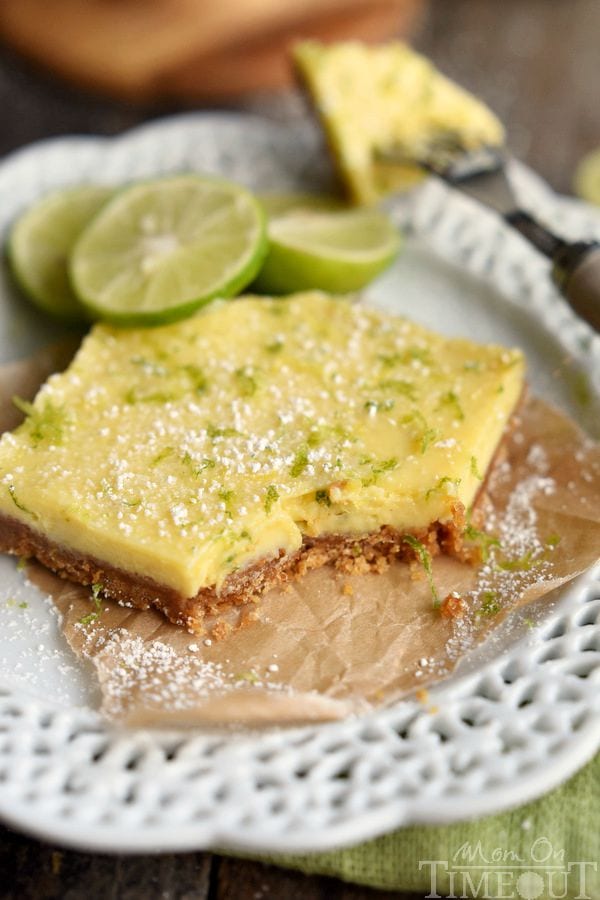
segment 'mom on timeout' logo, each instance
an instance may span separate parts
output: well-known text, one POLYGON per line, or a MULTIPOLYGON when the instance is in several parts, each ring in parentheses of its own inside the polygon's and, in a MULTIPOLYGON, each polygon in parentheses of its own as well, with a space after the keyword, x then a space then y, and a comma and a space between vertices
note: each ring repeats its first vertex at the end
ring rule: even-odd
POLYGON ((419 871, 430 871, 430 892, 425 896, 434 900, 458 900, 464 898, 475 898, 499 900, 559 900, 569 896, 577 900, 598 900, 590 894, 587 883, 592 872, 597 872, 598 861, 565 860, 565 849, 555 849, 547 837, 539 837, 531 844, 527 857, 522 857, 515 852, 501 847, 485 852, 480 840, 474 844, 466 842, 459 847, 448 860, 419 860, 419 871))

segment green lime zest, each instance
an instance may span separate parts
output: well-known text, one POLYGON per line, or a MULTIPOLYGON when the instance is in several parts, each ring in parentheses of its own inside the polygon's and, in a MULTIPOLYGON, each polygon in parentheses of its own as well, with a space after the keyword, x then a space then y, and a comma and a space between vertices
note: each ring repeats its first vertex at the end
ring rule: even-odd
POLYGON ((207 457, 204 457, 196 468, 195 470, 195 474, 199 474, 203 471, 210 469, 215 468, 217 464, 215 459, 207 457))
POLYGON ((205 373, 198 366, 191 364, 187 364, 181 368, 190 382, 190 386, 196 394, 201 394, 205 393, 208 387, 208 382, 205 373))
POLYGON ((378 383, 377 387, 382 390, 392 391, 398 395, 404 396, 413 401, 415 400, 415 387, 413 383, 409 381, 401 379, 385 379, 378 383))
POLYGON ((156 465, 173 454, 174 454, 175 450, 173 446, 167 446, 158 454, 153 459, 151 463, 152 467, 156 465))
POLYGON ((36 513, 35 513, 22 503, 17 496, 13 483, 7 486, 8 492, 15 506, 20 510, 25 513, 29 515, 35 520, 39 519, 36 513))
POLYGON ((162 403, 180 400, 188 391, 198 395, 205 393, 208 388, 208 382, 205 374, 198 366, 191 364, 171 368, 144 357, 137 356, 130 359, 131 364, 142 367, 146 376, 152 376, 159 380, 159 387, 154 389, 150 386, 135 385, 128 389, 124 396, 125 402, 131 405, 139 403, 162 403))
POLYGON ((420 450, 421 448, 421 454, 425 454, 425 453, 430 445, 437 440, 438 436, 437 430, 432 428, 427 428, 424 432, 421 439, 420 450))
POLYGON ((310 431, 307 438, 307 444, 310 448, 314 448, 320 446, 323 441, 325 436, 323 430, 317 427, 313 426, 310 431))
POLYGON ((377 358, 379 362, 381 362, 382 366, 386 368, 393 368, 398 365, 402 364, 403 360, 403 354, 397 353, 392 353, 390 354, 379 354, 377 358))
POLYGON ((17 599, 13 597, 6 600, 6 606, 9 608, 13 608, 17 607, 20 609, 27 609, 29 604, 25 601, 17 602, 17 599))
POLYGON ((315 494, 315 499, 318 504, 323 505, 329 507, 331 506, 331 499, 329 493, 327 489, 318 489, 315 494))
POLYGON ((408 424, 415 423, 421 431, 419 438, 420 450, 421 454, 425 453, 430 445, 438 438, 439 434, 436 429, 429 427, 427 421, 423 415, 418 409, 404 416, 401 420, 401 424, 408 424))
POLYGON ((275 485, 271 484, 267 488, 265 496, 264 505, 265 510, 268 516, 271 511, 274 504, 278 501, 279 497, 279 493, 275 485))
POLYGON ((438 410, 445 407, 451 407, 454 413, 454 417, 459 421, 463 421, 465 417, 463 409, 458 396, 454 391, 450 390, 441 396, 438 406, 438 410))
POLYGON ((136 356, 130 358, 129 362, 133 365, 142 368, 147 374, 151 374, 160 377, 164 377, 168 372, 167 368, 162 364, 143 356, 136 355, 136 356))
POLYGON ((431 352, 428 348, 415 345, 408 347, 404 355, 405 362, 419 362, 424 365, 430 366, 433 362, 431 352))
POLYGON ((209 423, 206 427, 208 437, 212 439, 224 437, 236 437, 241 436, 241 433, 236 429, 228 427, 219 427, 209 423))
POLYGON ((80 619, 80 624, 85 625, 91 624, 99 619, 102 611, 102 600, 100 596, 103 586, 101 583, 94 583, 91 587, 91 598, 94 605, 94 611, 88 614, 80 619))
POLYGON ((479 480, 483 480, 483 476, 480 472, 478 468, 478 464, 477 460, 475 456, 471 456, 470 461, 470 470, 472 475, 479 480))
POLYGON ((35 415, 36 411, 33 404, 23 399, 16 395, 13 395, 12 400, 13 405, 21 412, 27 417, 31 417, 35 415))
POLYGON ((493 546, 501 547, 500 542, 498 538, 493 535, 487 533, 476 528, 469 522, 464 531, 464 537, 473 542, 479 544, 481 552, 482 561, 486 562, 489 556, 490 548, 493 546))
POLYGON ((307 447, 301 447, 296 453, 292 464, 289 471, 291 477, 299 477, 305 470, 309 463, 307 447))
POLYGON ((385 472, 394 470, 398 465, 398 459, 395 457, 377 462, 373 465, 372 470, 374 475, 379 475, 385 472))
POLYGON ((402 542, 408 544, 421 564, 426 574, 429 584, 432 596, 434 608, 439 608, 441 601, 433 577, 431 554, 420 541, 410 534, 407 534, 402 536, 402 542))
POLYGON ((235 492, 231 489, 221 488, 218 492, 217 496, 221 501, 224 505, 227 516, 232 517, 231 502, 233 500, 235 492))
POLYGON ((430 351, 426 348, 412 345, 402 351, 398 351, 387 354, 379 354, 377 358, 385 368, 393 368, 400 365, 409 365, 413 362, 419 362, 424 365, 432 365, 432 359, 430 351))
POLYGON ((461 482, 461 478, 453 478, 449 476, 444 476, 438 480, 437 484, 428 490, 425 495, 425 499, 428 500, 432 495, 443 492, 446 485, 458 488, 461 482))
POLYGON ((234 373, 241 396, 246 397, 250 397, 255 394, 258 386, 257 381, 253 374, 249 371, 250 367, 245 366, 239 369, 234 373))
POLYGON ((147 391, 135 386, 128 389, 124 396, 124 401, 129 405, 134 405, 144 403, 155 403, 162 404, 172 402, 179 400, 181 395, 175 393, 171 391, 147 391))
POLYGON ((187 466, 193 475, 197 477, 205 470, 215 468, 217 464, 215 459, 206 457, 201 460, 199 464, 198 464, 187 450, 180 458, 182 463, 187 466))
POLYGON ((385 460, 369 462, 368 457, 364 457, 365 462, 371 465, 371 475, 368 477, 361 480, 364 487, 367 487, 375 484, 379 476, 387 471, 391 471, 397 467, 399 461, 395 457, 385 460))
POLYGON ((21 427, 27 429, 34 446, 38 445, 42 440, 48 439, 51 443, 56 445, 61 444, 64 436, 64 428, 67 424, 68 418, 63 408, 54 404, 47 398, 42 406, 38 407, 16 395, 12 397, 12 404, 27 417, 21 427))
POLYGON ((482 603, 476 615, 490 617, 495 615, 502 609, 501 605, 498 601, 498 595, 496 591, 489 590, 482 592, 482 603))
POLYGON ((519 558, 512 560, 503 560, 497 564, 499 569, 510 572, 517 571, 528 571, 540 563, 540 559, 534 559, 534 550, 529 550, 519 558))

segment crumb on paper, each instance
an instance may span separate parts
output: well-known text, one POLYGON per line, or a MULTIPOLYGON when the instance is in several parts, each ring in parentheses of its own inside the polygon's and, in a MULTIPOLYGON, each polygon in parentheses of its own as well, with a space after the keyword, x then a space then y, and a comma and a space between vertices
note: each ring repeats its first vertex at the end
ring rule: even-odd
POLYGON ((347 582, 343 585, 342 590, 342 594, 348 596, 353 596, 354 594, 354 589, 352 585, 347 582))
POLYGON ((252 608, 250 609, 245 609, 241 612, 239 621, 238 626, 241 629, 247 628, 254 623, 260 620, 260 616, 257 610, 252 608))
POLYGON ((440 605, 440 613, 444 618, 453 619, 462 617, 467 612, 468 606, 465 600, 456 591, 452 591, 443 599, 440 605))
POLYGON ((213 640, 219 642, 224 640, 233 632, 233 626, 229 622, 219 621, 212 627, 211 634, 213 640))

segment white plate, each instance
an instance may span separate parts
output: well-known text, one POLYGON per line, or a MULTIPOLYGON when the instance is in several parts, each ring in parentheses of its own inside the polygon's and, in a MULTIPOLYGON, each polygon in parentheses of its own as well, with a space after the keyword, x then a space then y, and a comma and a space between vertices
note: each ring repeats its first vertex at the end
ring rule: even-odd
MULTIPOLYGON (((97 700, 88 670, 64 647, 53 612, 33 588, 25 586, 12 560, 3 557, 0 568, 0 816, 17 827, 67 844, 106 850, 180 850, 212 846, 244 848, 259 851, 319 850, 368 838, 399 825, 418 822, 440 823, 494 812, 532 798, 560 782, 593 755, 600 742, 600 573, 587 573, 545 605, 540 626, 531 634, 515 614, 492 640, 467 658, 453 677, 432 691, 436 715, 411 700, 336 724, 250 735, 231 734, 126 732, 108 727, 93 709, 97 700)), ((393 213, 413 232, 397 265, 371 289, 372 302, 413 317, 444 332, 520 345, 527 354, 534 389, 595 428, 600 417, 600 340, 572 315, 549 283, 546 263, 491 215, 437 184, 429 183, 409 200, 393 204, 393 213), (573 403, 573 381, 579 368, 587 373, 595 395, 583 414, 573 403)), ((308 126, 287 128, 240 116, 192 115, 151 124, 115 140, 60 139, 33 146, 8 158, 0 167, 0 237, 20 210, 52 187, 82 181, 114 183, 148 175, 188 169, 222 173, 261 190, 326 186, 330 175, 316 135, 308 126)), ((0 282, 0 362, 17 358, 48 342, 54 332, 0 282)), ((600 234, 600 217, 578 203, 553 198, 531 174, 519 167, 512 174, 526 202, 562 231, 574 235, 600 234)))

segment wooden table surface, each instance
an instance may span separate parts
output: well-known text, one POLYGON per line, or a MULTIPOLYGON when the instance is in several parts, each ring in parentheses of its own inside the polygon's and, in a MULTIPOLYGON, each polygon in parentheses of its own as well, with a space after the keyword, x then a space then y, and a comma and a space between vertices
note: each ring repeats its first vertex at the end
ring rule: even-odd
MULTIPOLYGON (((507 124, 510 144, 516 154, 531 165, 559 191, 569 192, 575 165, 582 155, 600 144, 600 115, 597 108, 599 68, 600 2, 592 0, 432 0, 414 42, 448 73, 486 99, 507 124)), ((309 877, 260 864, 201 853, 156 856, 115 857, 61 850, 0 827, 0 898, 60 898, 64 900, 118 898, 152 900, 281 900, 354 900, 373 897, 383 900, 399 894, 373 891, 322 877, 309 877)), ((0 50, 0 155, 40 138, 69 133, 117 133, 146 119, 174 110, 132 107, 90 97, 56 83, 8 52, 0 50)), ((293 114, 298 104, 288 98, 274 100, 262 97, 245 105, 266 110, 281 119, 293 114)), ((416 900, 415 895, 402 895, 408 900, 416 900)))

